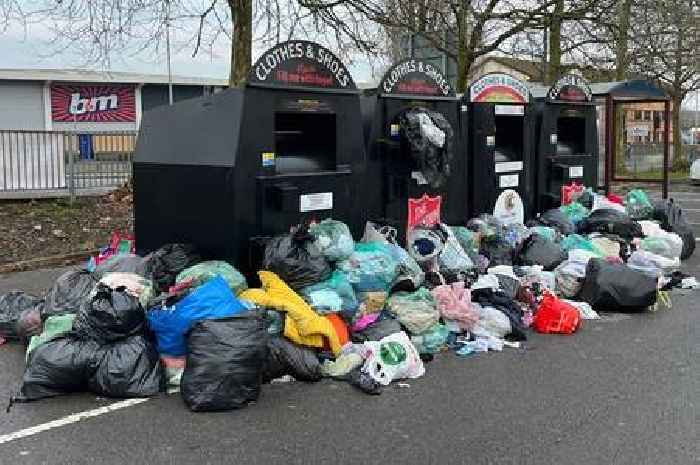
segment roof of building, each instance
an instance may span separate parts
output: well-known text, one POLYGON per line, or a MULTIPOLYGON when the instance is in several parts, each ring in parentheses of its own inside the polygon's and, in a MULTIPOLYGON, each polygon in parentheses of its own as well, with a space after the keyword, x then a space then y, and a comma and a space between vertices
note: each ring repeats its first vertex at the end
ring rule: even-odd
MULTIPOLYGON (((100 71, 76 69, 11 69, 0 69, 0 80, 35 81, 102 83, 154 84, 168 84, 168 76, 160 74, 148 74, 113 71, 100 71)), ((172 84, 181 85, 224 86, 228 86, 228 80, 208 77, 178 76, 172 75, 172 84)))

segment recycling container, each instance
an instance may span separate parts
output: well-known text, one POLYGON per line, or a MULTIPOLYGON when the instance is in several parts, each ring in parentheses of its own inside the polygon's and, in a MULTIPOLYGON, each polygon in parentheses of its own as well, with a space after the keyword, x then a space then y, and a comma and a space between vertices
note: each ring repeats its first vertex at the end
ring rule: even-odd
POLYGON ((381 219, 397 228, 399 242, 404 242, 409 219, 409 200, 423 197, 440 198, 440 221, 452 224, 464 224, 468 218, 469 208, 465 182, 467 161, 461 156, 461 134, 459 112, 459 101, 445 76, 432 63, 412 58, 394 64, 385 74, 376 89, 366 91, 362 100, 364 127, 367 146, 367 167, 363 190, 368 219, 381 219))
POLYGON ((462 98, 464 139, 470 174, 468 180, 472 202, 472 217, 484 213, 493 214, 504 222, 523 222, 532 207, 534 180, 534 171, 532 151, 535 140, 536 117, 527 85, 514 77, 503 73, 493 73, 485 75, 473 83, 462 98))
POLYGON ((536 190, 535 198, 538 211, 543 211, 561 205, 561 187, 575 182, 595 189, 598 184, 598 141, 596 108, 588 82, 577 74, 568 74, 561 77, 551 88, 533 87, 531 91, 536 100, 538 141, 535 153, 537 171, 535 184, 536 190))
POLYGON ((265 52, 253 66, 245 86, 155 109, 145 114, 139 134, 134 163, 135 227, 138 251, 145 253, 172 241, 193 243, 204 257, 227 259, 243 270, 257 267, 251 245, 261 243, 256 239, 286 232, 294 225, 331 217, 346 222, 356 235, 361 233, 364 218, 362 207, 357 201, 362 188, 365 158, 359 93, 348 70, 338 58, 321 45, 306 41, 289 41, 277 45, 265 52))

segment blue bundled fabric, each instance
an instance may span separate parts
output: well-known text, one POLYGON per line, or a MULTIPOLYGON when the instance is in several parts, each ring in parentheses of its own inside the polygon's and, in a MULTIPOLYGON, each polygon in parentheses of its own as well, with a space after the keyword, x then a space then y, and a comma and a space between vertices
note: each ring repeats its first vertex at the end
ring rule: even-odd
POLYGON ((217 276, 199 287, 174 305, 169 307, 156 307, 149 310, 147 316, 149 327, 155 332, 159 354, 173 356, 181 356, 186 355, 186 335, 198 321, 229 317, 246 311, 247 307, 235 297, 228 284, 221 276, 217 276))
POLYGON ((352 285, 356 292, 383 291, 388 291, 392 283, 399 273, 399 264, 393 256, 387 244, 376 242, 368 243, 356 243, 354 252, 349 258, 338 263, 338 269, 344 273, 347 279, 352 285))

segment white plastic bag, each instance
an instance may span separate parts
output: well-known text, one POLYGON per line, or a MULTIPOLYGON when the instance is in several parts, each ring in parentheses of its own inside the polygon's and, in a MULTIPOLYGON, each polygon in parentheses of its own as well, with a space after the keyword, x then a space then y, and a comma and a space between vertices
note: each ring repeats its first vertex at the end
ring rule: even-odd
POLYGON ((595 195, 591 212, 601 209, 610 209, 619 211, 626 214, 626 210, 624 206, 616 203, 609 200, 604 196, 599 195, 595 195))
POLYGON ((445 132, 440 129, 435 125, 430 116, 424 113, 420 113, 418 116, 419 119, 421 135, 429 140, 429 142, 436 146, 436 147, 441 148, 444 146, 446 137, 445 132))
POLYGON ((410 340, 406 333, 402 331, 385 337, 379 341, 369 341, 364 343, 367 356, 363 369, 378 383, 385 386, 396 380, 410 378, 420 378, 425 372, 425 368, 417 350, 410 340))

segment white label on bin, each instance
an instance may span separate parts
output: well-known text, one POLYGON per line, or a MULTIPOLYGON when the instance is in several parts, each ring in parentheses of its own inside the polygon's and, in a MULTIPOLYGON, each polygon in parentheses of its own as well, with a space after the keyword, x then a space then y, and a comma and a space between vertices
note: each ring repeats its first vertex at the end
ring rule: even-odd
POLYGON ((523 167, 523 162, 518 161, 516 162, 506 162, 496 163, 495 168, 495 172, 498 173, 511 172, 518 171, 522 171, 523 167))
POLYGON ((273 152, 263 152, 262 155, 262 166, 265 167, 271 167, 275 166, 275 153, 273 152))
POLYGON ((569 167, 569 178, 578 178, 583 177, 584 172, 583 167, 584 166, 573 166, 569 167))
POLYGON ((519 184, 519 174, 510 174, 508 175, 503 175, 499 177, 499 188, 517 187, 519 184))
POLYGON ((428 182, 423 173, 419 171, 413 171, 411 174, 412 179, 415 179, 417 184, 420 185, 424 185, 428 184, 428 182))
POLYGON ((400 125, 398 124, 391 124, 390 127, 390 135, 391 137, 395 137, 399 136, 400 130, 400 125))
POLYGON ((322 193, 305 194, 300 196, 300 212, 316 211, 321 210, 329 210, 333 208, 333 192, 324 192, 322 193))
POLYGON ((466 105, 461 105, 461 112, 468 112, 468 106, 466 105))
POLYGON ((495 146, 495 136, 487 136, 486 139, 486 144, 488 147, 492 147, 495 146))
POLYGON ((555 133, 554 133, 550 135, 550 142, 552 145, 556 145, 558 142, 558 135, 555 133))
POLYGON ((495 105, 495 115, 521 116, 525 115, 524 114, 524 106, 520 105, 495 105))

